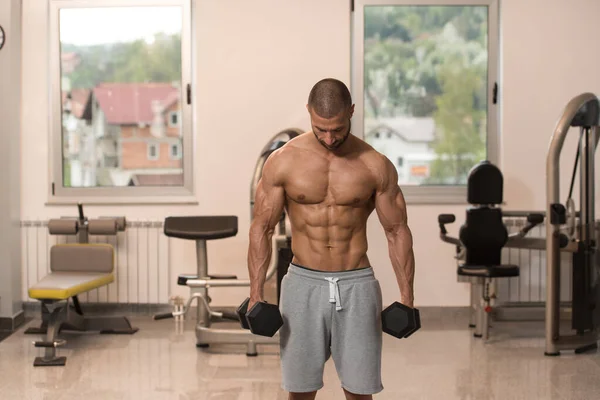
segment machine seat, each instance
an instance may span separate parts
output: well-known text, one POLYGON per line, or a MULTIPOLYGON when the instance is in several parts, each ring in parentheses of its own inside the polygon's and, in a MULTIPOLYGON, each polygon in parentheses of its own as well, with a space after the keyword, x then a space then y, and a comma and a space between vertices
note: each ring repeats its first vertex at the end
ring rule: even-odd
POLYGON ((237 216, 179 216, 175 217, 167 217, 164 222, 164 234, 169 237, 173 237, 182 239, 197 240, 207 240, 227 238, 237 235, 238 229, 238 220, 237 216))
POLYGON ((519 267, 516 265, 459 265, 457 274, 463 276, 489 278, 510 277, 514 277, 519 276, 519 267))
POLYGON ((106 285, 114 281, 114 250, 111 245, 100 243, 96 244, 60 244, 52 246, 50 253, 50 260, 51 272, 28 289, 29 296, 34 299, 45 300, 64 300, 77 295, 106 285))
POLYGON ((64 300, 77 295, 106 285, 114 281, 114 277, 113 273, 86 272, 72 272, 60 271, 50 273, 34 285, 28 289, 29 297, 40 300, 64 300))

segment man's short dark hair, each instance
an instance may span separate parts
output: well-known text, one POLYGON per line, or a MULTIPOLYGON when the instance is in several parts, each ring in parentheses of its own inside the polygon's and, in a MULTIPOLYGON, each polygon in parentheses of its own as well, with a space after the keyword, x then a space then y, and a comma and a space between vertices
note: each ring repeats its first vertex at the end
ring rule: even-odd
POLYGON ((309 94, 308 102, 309 108, 323 118, 331 118, 346 110, 352 106, 352 100, 350 92, 346 85, 342 82, 336 79, 331 78, 327 78, 321 80, 314 85, 309 94))

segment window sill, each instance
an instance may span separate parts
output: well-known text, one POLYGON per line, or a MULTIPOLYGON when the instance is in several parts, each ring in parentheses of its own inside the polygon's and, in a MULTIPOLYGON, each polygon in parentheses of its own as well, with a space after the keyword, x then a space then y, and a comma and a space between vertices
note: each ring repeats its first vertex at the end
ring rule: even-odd
POLYGON ((45 202, 45 205, 50 206, 54 206, 71 205, 79 203, 87 205, 162 205, 167 204, 190 205, 198 205, 199 203, 198 199, 194 196, 190 195, 183 195, 181 196, 126 196, 122 197, 118 196, 110 197, 101 196, 95 197, 72 197, 68 196, 52 197, 45 202))
POLYGON ((468 205, 467 196, 467 191, 466 186, 404 186, 400 185, 400 188, 403 193, 406 205, 450 205, 454 204, 459 205, 468 205))

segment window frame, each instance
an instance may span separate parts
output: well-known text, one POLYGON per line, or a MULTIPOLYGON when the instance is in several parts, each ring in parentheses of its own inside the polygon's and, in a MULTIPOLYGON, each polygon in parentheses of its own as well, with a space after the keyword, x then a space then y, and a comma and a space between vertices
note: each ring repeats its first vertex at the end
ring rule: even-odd
POLYGON ((193 102, 185 97, 193 92, 194 85, 193 66, 195 62, 195 53, 192 46, 193 30, 193 0, 48 0, 49 8, 49 89, 48 93, 50 106, 49 125, 49 183, 47 204, 71 204, 79 202, 90 204, 172 204, 176 203, 187 204, 197 204, 194 181, 195 151, 196 142, 193 127, 194 117, 193 102), (155 186, 67 187, 63 186, 63 148, 61 89, 60 32, 59 13, 62 8, 136 7, 145 6, 180 6, 182 11, 181 50, 181 92, 180 111, 178 115, 182 141, 185 145, 180 153, 183 158, 183 186, 155 186))
MULTIPOLYGON (((351 88, 355 105, 354 118, 360 122, 353 125, 353 133, 364 141, 364 11, 366 6, 488 6, 488 31, 487 106, 487 127, 486 146, 487 160, 500 168, 500 106, 499 97, 496 92, 496 104, 493 100, 495 88, 499 87, 500 39, 499 0, 354 0, 354 8, 351 19, 351 88)), ((413 185, 401 186, 407 204, 467 204, 467 189, 466 185, 429 185, 425 186, 413 185)))

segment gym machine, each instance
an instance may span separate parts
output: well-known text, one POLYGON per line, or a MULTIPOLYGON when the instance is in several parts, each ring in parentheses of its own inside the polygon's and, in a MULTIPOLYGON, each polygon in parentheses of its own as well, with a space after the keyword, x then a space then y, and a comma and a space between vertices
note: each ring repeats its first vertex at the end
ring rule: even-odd
MULTIPOLYGON (((595 219, 595 168, 594 157, 599 138, 598 126, 600 122, 600 101, 593 93, 584 93, 573 98, 567 105, 554 130, 547 155, 546 176, 546 210, 541 212, 503 211, 502 217, 527 217, 528 224, 518 232, 508 236, 502 247, 546 250, 545 356, 558 356, 562 350, 573 350, 576 354, 597 349, 598 329, 600 322, 600 308, 599 261, 597 257, 597 243, 600 238, 600 228, 595 219), (576 331, 569 336, 560 330, 561 252, 572 253, 572 273, 571 330, 576 331), (564 205, 560 203, 560 157, 566 136, 571 127, 579 128, 580 135, 567 199, 564 205), (546 238, 526 238, 527 231, 545 220, 546 238), (573 192, 578 166, 580 187, 579 211, 576 210, 573 192)), ((488 278, 460 276, 460 268, 468 265, 468 245, 458 238, 449 237, 444 225, 455 221, 454 214, 441 214, 438 218, 441 230, 440 239, 456 246, 456 259, 467 262, 459 265, 459 281, 472 282, 471 300, 476 322, 475 337, 487 337, 487 312, 491 311, 489 293, 486 287, 489 283, 488 278)))
POLYGON ((115 278, 115 248, 109 243, 89 243, 89 235, 114 236, 126 230, 127 224, 125 217, 101 217, 97 219, 90 219, 84 215, 82 204, 78 204, 79 218, 64 217, 59 219, 51 219, 48 223, 48 230, 51 235, 76 235, 77 243, 54 244, 50 250, 50 272, 28 289, 29 297, 41 301, 41 325, 37 327, 30 327, 23 333, 28 334, 44 335, 44 340, 33 341, 35 347, 44 348, 44 357, 35 357, 34 366, 65 366, 67 357, 57 357, 56 348, 66 344, 66 340, 58 337, 60 333, 67 330, 82 332, 98 332, 102 334, 135 334, 139 329, 132 326, 127 317, 121 316, 91 316, 85 315, 78 299, 79 295, 110 284, 115 278))
POLYGON ((503 247, 542 247, 543 241, 525 237, 527 233, 537 225, 543 222, 544 216, 538 213, 526 213, 528 223, 518 232, 509 235, 506 227, 503 222, 503 217, 514 215, 513 212, 504 211, 498 206, 503 200, 503 177, 501 171, 489 161, 482 161, 473 167, 469 173, 467 187, 467 200, 472 206, 466 210, 466 222, 460 227, 459 238, 449 236, 445 225, 456 221, 455 214, 439 214, 438 219, 441 240, 456 246, 456 259, 461 260, 456 271, 460 282, 471 282, 471 315, 470 326, 475 328, 474 336, 486 340, 489 336, 489 314, 492 310, 490 288, 495 279, 507 278, 519 276, 520 270, 518 265, 501 265, 501 252, 503 247))
MULTIPOLYGON (((205 348, 213 344, 245 344, 247 356, 257 356, 256 344, 279 344, 279 335, 267 336, 257 335, 242 327, 243 323, 236 311, 212 308, 210 304, 209 287, 250 287, 250 280, 239 279, 234 275, 221 275, 209 274, 207 258, 207 241, 232 237, 238 233, 238 216, 181 216, 165 218, 164 232, 166 236, 196 241, 197 273, 179 275, 178 284, 190 288, 190 296, 181 311, 154 315, 155 320, 180 316, 187 314, 193 301, 197 299, 196 347, 205 348), (213 323, 220 319, 236 321, 241 325, 237 328, 216 328, 213 323)), ((272 252, 265 282, 267 282, 277 274, 277 299, 279 299, 281 281, 292 259, 291 248, 291 233, 289 221, 284 211, 272 239, 272 252)), ((270 155, 289 141, 303 132, 298 129, 288 129, 278 133, 272 137, 262 150, 256 163, 250 190, 250 214, 253 219, 253 213, 256 189, 262 173, 263 166, 270 155)))
POLYGON ((598 127, 600 120, 600 102, 593 93, 583 93, 573 98, 566 106, 555 127, 547 154, 546 175, 546 225, 546 285, 545 356, 558 356, 561 350, 574 350, 575 354, 597 349, 598 329, 600 314, 599 300, 600 294, 597 253, 597 230, 595 224, 595 166, 594 159, 599 137, 598 127), (560 280, 561 258, 559 254, 563 251, 572 252, 572 290, 571 329, 576 332, 569 335, 560 332, 560 280), (580 134, 570 187, 566 205, 560 204, 560 155, 568 132, 571 127, 578 127, 580 134), (576 212, 572 194, 579 161, 580 209, 576 212))

